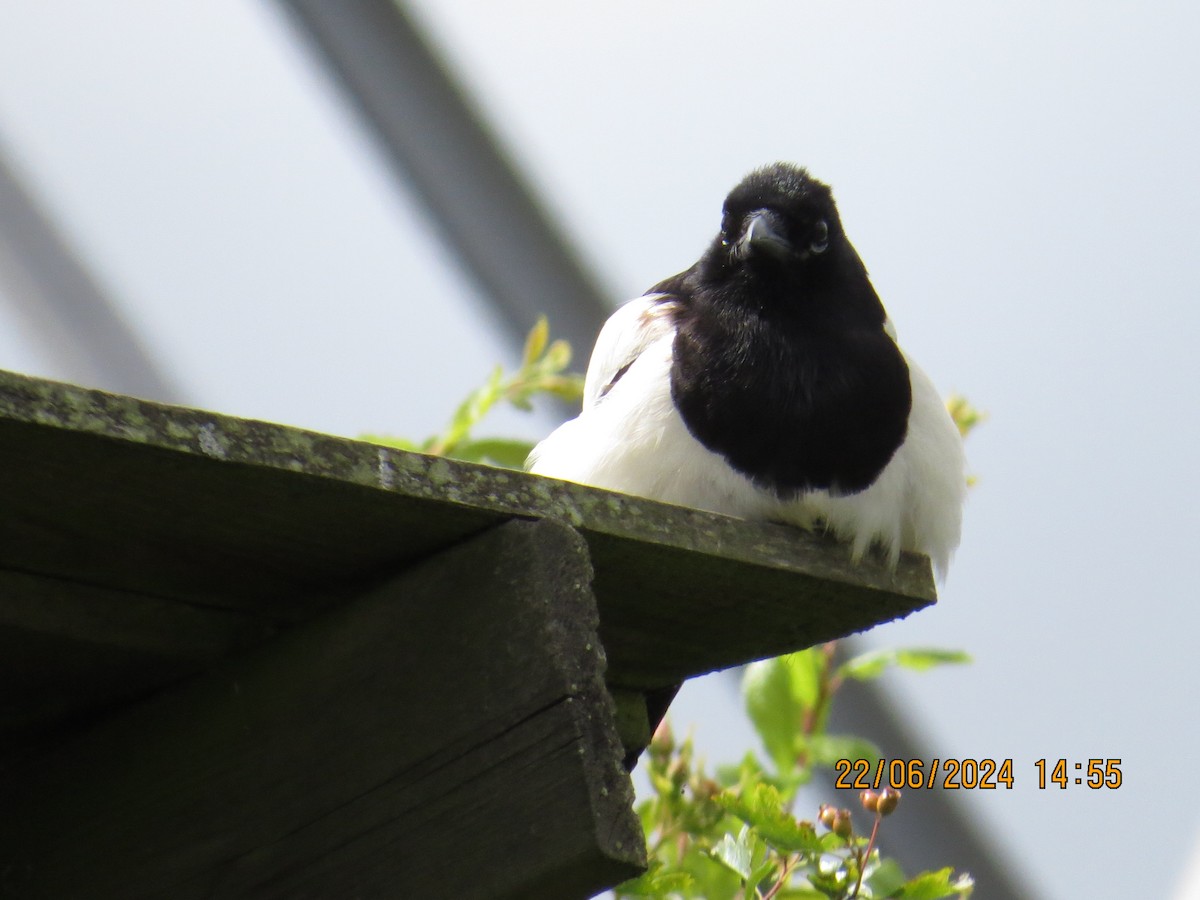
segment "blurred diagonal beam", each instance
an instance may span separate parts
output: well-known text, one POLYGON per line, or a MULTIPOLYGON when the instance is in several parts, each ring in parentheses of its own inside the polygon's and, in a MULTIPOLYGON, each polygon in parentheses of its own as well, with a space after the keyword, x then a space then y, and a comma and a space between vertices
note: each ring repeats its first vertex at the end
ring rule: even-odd
POLYGON ((278 0, 306 37, 315 45, 389 155, 398 172, 422 198, 450 247, 497 307, 514 337, 521 337, 540 313, 551 313, 554 332, 580 350, 591 347, 598 329, 612 308, 598 282, 537 201, 533 189, 508 158, 464 92, 427 45, 400 4, 387 0, 278 0))
POLYGON ((60 368, 61 377, 109 390, 163 402, 178 403, 183 399, 181 390, 150 356, 136 334, 56 227, 52 218, 25 187, 0 145, 0 300, 8 297, 19 319, 28 326, 41 350, 60 368))

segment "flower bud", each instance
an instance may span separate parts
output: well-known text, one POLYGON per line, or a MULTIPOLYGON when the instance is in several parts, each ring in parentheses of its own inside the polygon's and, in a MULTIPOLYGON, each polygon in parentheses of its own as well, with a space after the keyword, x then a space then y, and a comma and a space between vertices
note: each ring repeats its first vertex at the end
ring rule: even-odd
POLYGON ((901 791, 889 786, 882 789, 877 800, 877 810, 880 816, 887 816, 897 808, 901 798, 901 791))
POLYGON ((650 742, 650 749, 652 753, 664 756, 669 755, 675 748, 673 733, 668 720, 664 718, 657 727, 650 742))
POLYGON ((880 795, 871 790, 863 790, 860 795, 860 802, 864 809, 870 812, 874 813, 878 811, 878 804, 880 799, 880 795))
POLYGON ((853 832, 853 828, 850 811, 845 809, 839 809, 835 815, 831 830, 840 837, 844 839, 849 839, 853 832))
POLYGON ((682 788, 687 781, 689 773, 687 762, 681 757, 675 757, 669 762, 666 773, 667 777, 676 788, 682 788))
POLYGON ((710 800, 722 791, 719 784, 710 778, 704 778, 698 780, 693 786, 693 793, 698 800, 710 800))
POLYGON ((836 808, 828 804, 823 804, 819 807, 818 818, 821 823, 831 830, 833 829, 833 824, 835 820, 837 812, 836 808))

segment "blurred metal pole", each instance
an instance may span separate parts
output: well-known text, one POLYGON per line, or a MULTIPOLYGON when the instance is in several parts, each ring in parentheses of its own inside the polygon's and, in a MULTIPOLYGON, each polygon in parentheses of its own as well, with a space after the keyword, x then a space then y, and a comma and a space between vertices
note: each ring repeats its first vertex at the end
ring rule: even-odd
POLYGON ((10 297, 18 317, 28 325, 42 351, 56 363, 65 378, 101 388, 164 402, 181 403, 183 394, 165 371, 153 360, 134 331, 45 212, 15 174, 0 141, 0 285, 0 299, 10 297))
POLYGON ((392 160, 397 175, 410 183, 424 202, 447 243, 496 306, 515 337, 520 339, 541 313, 550 314, 553 333, 570 341, 580 355, 589 350, 612 306, 601 287, 536 199, 530 184, 522 178, 463 91, 420 35, 400 4, 389 0, 278 0, 321 55, 392 160))

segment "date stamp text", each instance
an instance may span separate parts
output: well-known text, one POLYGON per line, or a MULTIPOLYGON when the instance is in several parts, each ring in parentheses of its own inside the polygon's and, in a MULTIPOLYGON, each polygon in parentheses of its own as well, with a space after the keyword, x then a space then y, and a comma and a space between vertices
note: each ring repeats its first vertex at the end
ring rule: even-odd
MULTIPOLYGON (((877 790, 885 786, 898 790, 917 790, 938 787, 949 790, 981 790, 1012 789, 1016 780, 1013 759, 934 758, 930 760, 881 759, 873 762, 865 759, 840 759, 835 762, 836 789, 877 790)), ((1057 760, 1039 759, 1034 764, 1038 789, 1054 787, 1064 790, 1071 785, 1095 790, 1119 788, 1122 784, 1121 759, 1091 759, 1076 761, 1061 758, 1057 760)))

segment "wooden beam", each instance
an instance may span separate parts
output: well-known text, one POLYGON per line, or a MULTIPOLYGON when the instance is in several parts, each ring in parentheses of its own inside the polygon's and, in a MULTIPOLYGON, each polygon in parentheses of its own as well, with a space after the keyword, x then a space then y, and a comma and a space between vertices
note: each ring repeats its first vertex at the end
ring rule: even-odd
POLYGON ((929 560, 906 554, 894 572, 872 556, 854 565, 844 544, 785 525, 754 523, 520 473, 405 452, 371 444, 0 372, 0 570, 38 594, 37 604, 0 599, 0 648, 12 648, 9 684, 62 670, 53 691, 72 700, 52 713, 36 691, 17 691, 0 721, 0 765, 25 726, 38 730, 152 691, 185 674, 360 595, 405 567, 513 518, 559 520, 576 528, 589 544, 611 685, 669 698, 668 687, 691 676, 838 637, 909 613, 934 601, 929 560), (105 628, 92 629, 97 609, 111 616, 105 628))
POLYGON ((208 668, 215 659, 270 638, 276 632, 257 618, 225 610, 194 607, 187 604, 40 575, 0 570, 0 747, 44 741, 71 724, 76 727, 109 711, 114 705, 138 699, 160 687, 208 668))
POLYGON ((571 527, 545 521, 512 522, 445 550, 367 594, 117 716, 5 775, 0 793, 0 892, 6 896, 89 897, 529 897, 584 898, 639 871, 645 854, 607 692, 586 543, 571 527))

